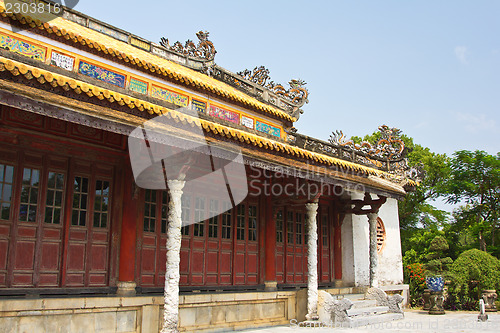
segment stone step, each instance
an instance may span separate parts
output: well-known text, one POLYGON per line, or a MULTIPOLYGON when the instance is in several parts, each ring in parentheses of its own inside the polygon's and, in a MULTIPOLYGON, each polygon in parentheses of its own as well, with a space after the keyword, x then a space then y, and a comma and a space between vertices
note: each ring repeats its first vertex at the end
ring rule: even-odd
POLYGON ((387 306, 376 306, 372 307, 354 308, 352 308, 349 310, 347 310, 347 315, 352 318, 352 317, 363 316, 369 316, 387 313, 389 309, 387 306))
POLYGON ((336 295, 337 297, 337 299, 347 298, 353 301, 356 300, 363 300, 364 298, 364 294, 346 294, 342 295, 336 295))
POLYGON ((377 301, 375 300, 364 299, 362 300, 352 300, 353 305, 351 309, 356 309, 368 307, 373 307, 377 306, 377 301))
POLYGON ((396 320, 400 320, 404 318, 404 315, 400 313, 386 313, 382 314, 366 316, 359 316, 352 318, 348 325, 352 328, 359 327, 392 321, 396 320))

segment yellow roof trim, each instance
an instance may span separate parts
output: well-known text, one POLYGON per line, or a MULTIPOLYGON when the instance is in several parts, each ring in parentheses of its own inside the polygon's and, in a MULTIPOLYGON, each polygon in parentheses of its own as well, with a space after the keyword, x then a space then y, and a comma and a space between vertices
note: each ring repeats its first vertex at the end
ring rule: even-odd
POLYGON ((5 7, 3 0, 0 0, 0 15, 16 20, 23 24, 28 25, 33 28, 36 27, 49 33, 53 33, 77 44, 85 45, 98 51, 112 56, 130 63, 134 65, 176 80, 184 85, 204 89, 219 95, 244 104, 257 110, 262 111, 295 123, 297 119, 282 111, 259 101, 232 87, 227 84, 178 64, 154 55, 150 53, 70 21, 58 17, 48 22, 42 22, 38 19, 34 19, 27 14, 21 14, 7 13, 5 7))
MULTIPOLYGON (((0 71, 7 70, 14 75, 23 75, 28 79, 36 79, 40 84, 48 83, 55 87, 59 86, 66 90, 72 89, 79 94, 84 93, 91 97, 96 97, 100 99, 106 99, 112 103, 117 103, 121 105, 126 105, 131 109, 135 108, 153 114, 164 115, 184 124, 189 124, 193 126, 200 126, 205 130, 214 134, 224 136, 270 150, 282 151, 294 156, 305 158, 328 165, 336 165, 354 171, 358 171, 370 175, 382 177, 395 177, 387 172, 322 154, 310 151, 281 142, 277 141, 238 129, 228 127, 224 125, 212 122, 208 120, 198 119, 171 109, 154 104, 107 89, 99 87, 55 73, 2 57, 0 57, 0 71)), ((409 181, 409 185, 416 185, 414 181, 409 181)))

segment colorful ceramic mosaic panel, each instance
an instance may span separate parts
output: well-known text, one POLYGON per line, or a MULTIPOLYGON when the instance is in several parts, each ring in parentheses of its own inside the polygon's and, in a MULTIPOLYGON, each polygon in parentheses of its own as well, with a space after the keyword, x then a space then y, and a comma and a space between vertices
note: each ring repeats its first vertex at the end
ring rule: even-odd
POLYGON ((107 83, 115 85, 124 88, 125 84, 126 77, 125 76, 105 69, 92 64, 87 63, 83 61, 80 61, 79 68, 78 72, 84 75, 103 81, 107 83))
POLYGON ((239 124, 239 114, 231 111, 222 109, 215 106, 211 105, 209 111, 209 115, 215 117, 231 122, 237 124, 239 124))
POLYGON ((17 39, 5 34, 0 33, 0 48, 34 59, 42 61, 45 61, 46 55, 46 48, 38 45, 32 44, 22 40, 17 39))
POLYGON ((256 124, 256 130, 269 134, 274 135, 272 136, 280 137, 280 128, 269 125, 268 124, 257 121, 256 124))
POLYGON ((200 112, 205 113, 206 109, 206 104, 207 103, 192 99, 192 109, 198 112, 200 112))
POLYGON ((243 116, 241 118, 241 125, 242 125, 248 128, 253 129, 254 127, 254 119, 249 117, 243 116))
POLYGON ((74 58, 66 55, 64 55, 55 51, 52 51, 51 56, 51 65, 53 65, 64 69, 72 72, 74 64, 75 60, 74 58))
POLYGON ((143 94, 147 94, 148 84, 145 82, 132 78, 130 79, 129 88, 130 90, 136 92, 143 94))
POLYGON ((188 97, 153 85, 152 87, 151 94, 152 97, 167 101, 176 105, 183 107, 187 107, 188 105, 188 97))

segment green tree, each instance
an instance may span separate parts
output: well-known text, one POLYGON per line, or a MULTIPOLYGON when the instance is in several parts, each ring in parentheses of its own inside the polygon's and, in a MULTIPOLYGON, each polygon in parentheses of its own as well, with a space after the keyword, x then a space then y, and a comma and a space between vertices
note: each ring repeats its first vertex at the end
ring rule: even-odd
MULTIPOLYGON (((443 195, 443 184, 450 174, 449 159, 445 154, 437 154, 430 151, 430 149, 414 143, 412 138, 403 134, 401 137, 408 152, 408 163, 410 167, 422 166, 425 173, 425 177, 417 187, 406 195, 403 201, 399 202, 399 214, 403 253, 412 248, 407 241, 417 232, 422 228, 429 228, 433 225, 443 225, 447 220, 450 215, 446 212, 438 209, 433 205, 433 201, 443 195)), ((375 143, 380 139, 381 133, 377 131, 370 135, 367 135, 363 138, 355 136, 351 138, 355 143, 360 143, 364 141, 375 143)))
POLYGON ((455 204, 462 202, 466 204, 454 213, 456 222, 463 227, 469 228, 477 237, 480 250, 486 251, 488 241, 493 251, 498 252, 496 245, 498 236, 500 204, 500 153, 495 156, 490 155, 483 151, 477 150, 474 152, 464 150, 455 152, 450 164, 451 169, 450 176, 446 182, 444 187, 448 202, 455 204))
POLYGON ((446 253, 449 249, 448 241, 442 236, 436 236, 431 242, 429 248, 427 256, 426 254, 427 263, 424 265, 428 275, 445 275, 446 278, 448 273, 449 267, 454 261, 449 257, 445 257, 446 253))

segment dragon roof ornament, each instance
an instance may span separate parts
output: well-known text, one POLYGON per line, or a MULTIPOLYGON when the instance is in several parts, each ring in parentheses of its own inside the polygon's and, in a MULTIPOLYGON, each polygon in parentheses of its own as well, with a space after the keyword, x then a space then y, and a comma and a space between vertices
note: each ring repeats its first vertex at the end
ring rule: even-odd
POLYGON ((171 45, 170 46, 169 41, 166 37, 162 37, 160 41, 160 45, 171 51, 190 57, 204 60, 209 61, 214 59, 216 52, 215 48, 212 42, 208 39, 209 35, 209 31, 200 31, 195 35, 198 37, 199 41, 197 45, 191 40, 187 40, 184 45, 178 41, 171 45))
POLYGON ((278 84, 273 81, 266 82, 271 79, 269 75, 270 71, 263 66, 255 67, 253 71, 246 69, 237 73, 245 79, 268 89, 274 93, 286 99, 299 109, 301 107, 308 102, 309 91, 305 88, 306 82, 300 79, 293 79, 289 81, 290 88, 286 89, 282 84, 278 84))
POLYGON ((408 180, 412 180, 418 183, 423 179, 424 175, 423 167, 419 165, 412 167, 409 166, 407 157, 408 149, 401 138, 402 131, 397 128, 391 128, 387 125, 383 125, 378 128, 380 132, 380 137, 375 144, 364 141, 359 144, 355 144, 353 140, 347 139, 343 132, 338 130, 331 134, 329 141, 332 145, 344 148, 362 153, 371 164, 378 167, 382 167, 386 166, 389 176, 389 180, 397 182, 404 186, 408 185, 408 180))

